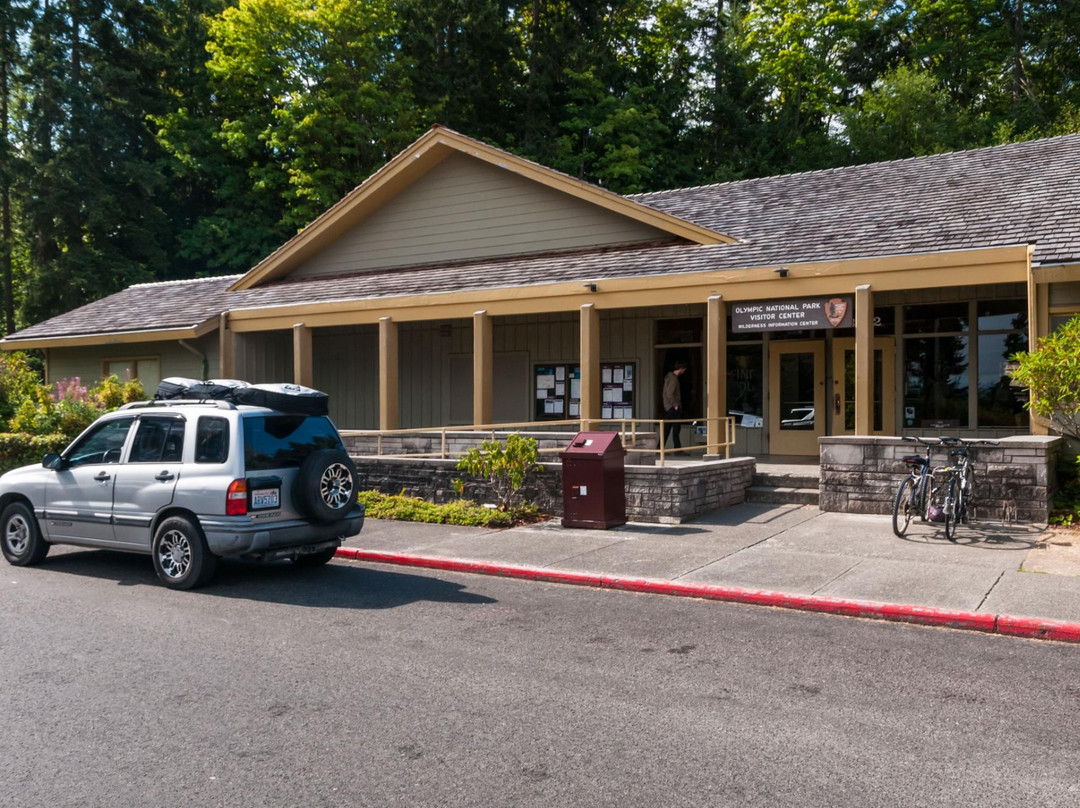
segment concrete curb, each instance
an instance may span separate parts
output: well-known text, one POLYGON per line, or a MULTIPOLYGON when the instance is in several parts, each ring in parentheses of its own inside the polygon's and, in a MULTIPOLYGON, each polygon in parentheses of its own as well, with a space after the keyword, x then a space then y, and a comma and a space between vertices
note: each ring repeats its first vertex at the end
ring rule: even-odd
POLYGON ((617 590, 751 604, 854 617, 902 622, 1061 642, 1080 642, 1080 624, 1046 619, 1019 617, 917 606, 806 595, 799 595, 726 586, 687 583, 555 570, 481 562, 473 562, 427 556, 362 550, 343 546, 337 550, 336 556, 351 560, 461 572, 617 590))

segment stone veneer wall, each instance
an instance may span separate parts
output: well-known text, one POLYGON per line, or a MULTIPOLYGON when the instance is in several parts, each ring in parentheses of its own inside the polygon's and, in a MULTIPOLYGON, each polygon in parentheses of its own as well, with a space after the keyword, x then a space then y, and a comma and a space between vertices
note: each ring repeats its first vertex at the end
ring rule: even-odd
MULTIPOLYGON (((381 452, 383 456, 398 456, 414 454, 438 454, 442 448, 441 433, 436 430, 429 432, 387 433, 382 435, 381 452)), ((541 460, 557 457, 557 452, 544 450, 564 450, 576 435, 576 431, 532 431, 522 430, 520 434, 534 438, 541 452, 541 460)), ((380 453, 379 433, 375 430, 366 432, 342 430, 342 438, 348 452, 355 456, 374 456, 380 453)), ((452 455, 461 454, 493 437, 490 431, 447 431, 446 451, 452 455)), ((625 447, 655 450, 658 439, 657 432, 642 432, 635 436, 636 440, 632 443, 628 440, 622 442, 625 447)), ((653 454, 643 455, 635 452, 631 459, 635 463, 656 461, 653 454)), ((494 437, 504 443, 509 431, 495 431, 494 437)))
MULTIPOLYGON (((625 466, 625 483, 627 515, 630 521, 678 524, 712 511, 744 502, 755 468, 754 458, 736 458, 676 466, 625 466)), ((455 467, 457 461, 425 458, 355 456, 360 490, 376 490, 390 494, 404 494, 439 503, 456 498, 452 480, 464 477, 455 467)), ((523 492, 525 498, 537 504, 547 513, 562 515, 562 463, 544 463, 544 470, 537 475, 535 483, 523 492)), ((474 499, 490 501, 490 494, 482 483, 469 481, 466 486, 466 495, 474 499)))
MULTIPOLYGON (((1040 436, 1019 436, 999 439, 997 446, 978 446, 972 453, 976 483, 975 517, 984 521, 1001 520, 1004 501, 1014 504, 1016 521, 1045 524, 1048 520, 1056 477, 1057 457, 1063 445, 1061 438, 1040 436)), ((904 455, 924 453, 922 445, 892 437, 838 436, 819 439, 821 464, 819 507, 824 511, 882 514, 891 514, 896 491, 907 469, 901 459, 904 455)), ((932 456, 934 464, 946 462, 944 452, 936 449, 932 456)))

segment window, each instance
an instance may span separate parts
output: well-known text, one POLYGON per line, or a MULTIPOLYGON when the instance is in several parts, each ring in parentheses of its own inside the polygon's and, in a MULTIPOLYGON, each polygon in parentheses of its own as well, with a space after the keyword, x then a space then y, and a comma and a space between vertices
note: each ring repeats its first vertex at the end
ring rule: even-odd
POLYGON ((728 347, 727 356, 727 414, 735 418, 736 427, 761 428, 763 424, 763 350, 761 345, 737 345, 728 347))
POLYGON ((248 472, 294 467, 298 467, 313 452, 322 449, 344 449, 339 437, 329 418, 297 415, 273 415, 243 418, 245 464, 248 472))
POLYGON ((229 452, 229 424, 227 419, 218 417, 205 417, 198 418, 196 437, 195 462, 220 464, 227 461, 229 452))
POLYGON ((1017 352, 1026 351, 1028 346, 1027 334, 1028 320, 1025 300, 1020 300, 980 301, 977 305, 978 344, 977 398, 978 426, 1016 428, 1027 428, 1030 418, 1024 407, 1024 390, 1011 385, 1008 373, 1008 365, 1017 352))
POLYGON ((137 379, 142 383, 143 389, 148 396, 152 396, 160 381, 160 360, 156 358, 120 358, 106 360, 104 364, 104 376, 115 375, 122 381, 137 379))
POLYGON ((111 420, 100 424, 91 432, 74 444, 64 453, 71 468, 87 465, 119 463, 124 443, 134 421, 134 417, 125 417, 111 420))
POLYGON ((964 336, 945 337, 924 337, 905 340, 905 426, 929 428, 968 427, 968 338, 964 336))
POLYGON ((129 462, 135 463, 152 462, 180 462, 182 457, 185 422, 181 417, 145 417, 139 419, 138 427, 129 457, 129 462))

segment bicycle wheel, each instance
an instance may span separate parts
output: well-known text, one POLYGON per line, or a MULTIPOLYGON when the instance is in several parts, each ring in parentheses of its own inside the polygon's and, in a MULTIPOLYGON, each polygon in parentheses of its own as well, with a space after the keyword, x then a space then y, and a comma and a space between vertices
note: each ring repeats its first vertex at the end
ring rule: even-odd
POLYGON ((974 486, 974 472, 972 467, 969 465, 965 468, 963 476, 960 482, 960 507, 958 513, 959 517, 958 521, 966 524, 973 520, 974 516, 973 502, 974 486))
POLYGON ((955 535, 957 523, 957 479, 954 474, 950 474, 946 489, 946 494, 944 520, 944 527, 946 539, 950 541, 955 541, 955 535))
POLYGON ((895 536, 903 537, 912 519, 917 513, 917 499, 912 477, 907 475, 901 482, 896 492, 892 514, 892 525, 895 536))

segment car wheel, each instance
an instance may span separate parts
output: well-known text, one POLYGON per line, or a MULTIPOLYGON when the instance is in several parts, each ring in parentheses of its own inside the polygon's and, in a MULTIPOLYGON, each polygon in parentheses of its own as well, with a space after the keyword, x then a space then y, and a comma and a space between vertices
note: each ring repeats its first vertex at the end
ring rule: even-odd
POLYGON ((306 567, 315 567, 324 565, 333 559, 335 556, 337 548, 329 548, 315 553, 300 555, 294 560, 295 565, 306 567))
POLYGON ((293 500, 298 510, 315 521, 324 524, 332 524, 343 519, 357 501, 357 478, 354 464, 345 452, 339 450, 325 449, 311 453, 301 464, 293 491, 293 500))
POLYGON ((152 546, 152 556, 155 571, 161 581, 169 588, 180 590, 189 590, 205 584, 213 577, 217 566, 217 557, 210 552, 200 529, 189 518, 177 516, 166 519, 157 527, 152 546))
POLYGON ((14 502, 6 507, 0 517, 0 546, 4 556, 14 566, 30 566, 42 563, 49 550, 49 545, 42 537, 38 523, 30 507, 22 502, 14 502))

